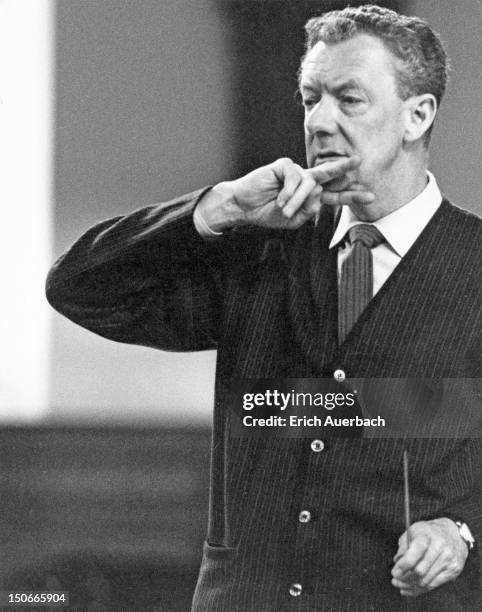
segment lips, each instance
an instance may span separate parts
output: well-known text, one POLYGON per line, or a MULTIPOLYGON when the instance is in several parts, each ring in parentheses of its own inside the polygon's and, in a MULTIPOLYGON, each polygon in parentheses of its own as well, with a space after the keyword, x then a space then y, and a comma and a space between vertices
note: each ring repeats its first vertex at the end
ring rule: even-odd
POLYGON ((314 162, 314 166, 331 161, 335 161, 341 157, 348 157, 345 155, 329 150, 327 150, 316 154, 314 162))

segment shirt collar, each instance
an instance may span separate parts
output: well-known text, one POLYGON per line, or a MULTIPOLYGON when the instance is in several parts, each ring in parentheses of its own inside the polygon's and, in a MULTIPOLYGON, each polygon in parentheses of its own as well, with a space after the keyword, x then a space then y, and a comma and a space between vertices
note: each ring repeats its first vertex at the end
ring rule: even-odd
MULTIPOLYGON (((405 255, 428 223, 442 202, 442 196, 435 178, 431 172, 427 171, 428 182, 423 191, 413 199, 398 209, 370 224, 378 228, 391 248, 401 257, 405 255)), ((349 206, 343 206, 340 218, 329 247, 332 248, 341 242, 350 228, 364 222, 359 220, 349 206)))

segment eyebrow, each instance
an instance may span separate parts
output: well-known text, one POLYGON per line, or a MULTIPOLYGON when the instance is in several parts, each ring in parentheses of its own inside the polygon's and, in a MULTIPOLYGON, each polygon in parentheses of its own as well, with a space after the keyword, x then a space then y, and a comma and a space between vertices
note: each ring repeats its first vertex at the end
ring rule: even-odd
POLYGON ((300 93, 307 92, 313 93, 317 93, 317 88, 314 86, 310 84, 304 83, 300 83, 298 90, 300 93))
POLYGON ((335 92, 339 92, 343 90, 350 89, 363 89, 362 85, 360 83, 357 79, 353 78, 351 78, 345 81, 344 81, 339 84, 334 86, 333 89, 335 92))
MULTIPOLYGON (((350 78, 335 85, 331 88, 335 93, 339 93, 344 90, 351 89, 364 89, 358 80, 354 78, 350 78)), ((318 89, 318 86, 314 85, 312 79, 307 82, 301 81, 299 87, 300 90, 316 93, 318 89)))

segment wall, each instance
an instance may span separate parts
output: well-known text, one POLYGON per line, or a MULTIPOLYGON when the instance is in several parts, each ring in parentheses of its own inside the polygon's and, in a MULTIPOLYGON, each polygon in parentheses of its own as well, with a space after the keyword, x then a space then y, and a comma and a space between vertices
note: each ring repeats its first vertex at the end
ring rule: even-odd
MULTIPOLYGON (((60 254, 88 227, 99 220, 128 212, 139 206, 162 201, 224 178, 230 173, 233 144, 229 134, 230 80, 222 19, 215 1, 159 0, 59 0, 57 4, 56 35, 57 81, 55 183, 55 253, 60 254)), ((120 421, 157 420, 161 406, 163 415, 183 421, 210 419, 215 355, 168 355, 143 348, 121 346, 97 337, 54 315, 51 416, 55 420, 120 421)))
POLYGON ((480 58, 482 54, 480 31, 482 24, 482 4, 477 0, 466 0, 459 2, 428 0, 411 0, 407 12, 427 19, 441 35, 451 61, 450 79, 446 96, 442 103, 437 123, 434 129, 431 151, 431 167, 436 174, 442 189, 452 201, 462 207, 482 214, 482 203, 479 193, 480 167, 480 143, 482 139, 480 112, 482 93, 482 81, 480 77, 480 58))

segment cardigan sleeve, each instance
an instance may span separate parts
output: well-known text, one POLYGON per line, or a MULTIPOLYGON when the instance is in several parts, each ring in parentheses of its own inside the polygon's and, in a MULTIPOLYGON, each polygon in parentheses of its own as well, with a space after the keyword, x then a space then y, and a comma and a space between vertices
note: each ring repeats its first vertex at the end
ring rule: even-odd
POLYGON ((47 277, 46 293, 49 303, 59 312, 74 322, 108 339, 173 351, 193 351, 215 348, 217 343, 218 318, 223 291, 223 268, 222 245, 207 241, 201 238, 194 227, 192 216, 195 206, 208 189, 203 189, 161 204, 145 207, 125 216, 120 216, 100 223, 89 230, 62 256, 54 264, 47 277))

